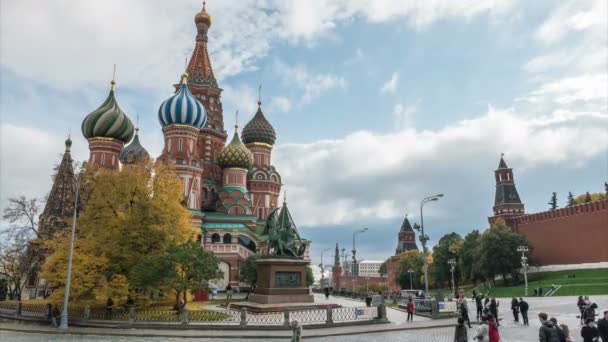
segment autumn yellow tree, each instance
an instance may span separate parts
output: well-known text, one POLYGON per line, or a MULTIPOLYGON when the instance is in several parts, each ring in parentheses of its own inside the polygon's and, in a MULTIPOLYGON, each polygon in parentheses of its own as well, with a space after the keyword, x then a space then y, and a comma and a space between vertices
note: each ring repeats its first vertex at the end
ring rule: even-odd
MULTIPOLYGON (((92 265, 98 277, 93 281, 84 281, 73 285, 70 291, 75 291, 74 298, 87 295, 117 295, 124 292, 124 288, 133 286, 129 281, 129 275, 133 267, 145 257, 164 254, 169 246, 178 245, 194 239, 195 231, 190 221, 191 213, 181 204, 183 199, 181 181, 170 165, 159 163, 142 162, 124 166, 120 172, 104 169, 90 169, 86 171, 82 184, 82 207, 77 222, 76 246, 74 256, 74 265, 78 258, 83 267, 92 265)), ((63 264, 68 261, 66 250, 70 242, 57 238, 50 246, 53 254, 44 265, 44 277, 62 288, 61 273, 65 274, 63 264)), ((74 267, 73 277, 83 276, 89 273, 85 270, 74 267)))

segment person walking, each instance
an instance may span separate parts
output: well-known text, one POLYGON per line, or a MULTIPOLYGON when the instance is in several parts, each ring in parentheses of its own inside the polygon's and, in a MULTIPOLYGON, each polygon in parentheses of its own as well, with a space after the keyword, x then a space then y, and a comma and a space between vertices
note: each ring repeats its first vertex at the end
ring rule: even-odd
POLYGON ((326 287, 324 288, 324 292, 326 300, 330 299, 329 298, 329 289, 330 288, 326 287))
POLYGON ((520 297, 519 300, 519 310, 520 310, 524 326, 525 325, 529 325, 528 316, 528 314, 529 304, 520 297))
POLYGON ((598 327, 599 334, 603 342, 608 342, 608 310, 603 312, 604 315, 603 318, 599 319, 597 325, 597 329, 598 327))
POLYGON ((112 298, 110 297, 109 296, 106 302, 106 314, 105 312, 106 319, 111 319, 112 317, 112 313, 113 305, 114 303, 112 298))
POLYGON ((464 293, 462 293, 458 301, 458 306, 460 310, 461 317, 467 322, 469 328, 472 328, 471 325, 468 313, 468 306, 464 293))
POLYGON ((414 300, 410 297, 407 304, 406 308, 407 314, 407 321, 413 321, 413 315, 415 311, 415 307, 413 301, 414 300))
POLYGON ((518 298, 513 297, 512 300, 511 305, 511 309, 513 313, 514 318, 514 322, 519 322, 519 303, 517 299, 518 298))
POLYGON ((226 295, 227 301, 230 301, 232 298, 233 291, 231 286, 229 283, 226 288, 226 295))
POLYGON ((455 331, 454 338, 453 342, 468 342, 468 338, 467 334, 468 332, 466 327, 464 324, 464 319, 461 317, 458 318, 458 323, 455 328, 455 331))
POLYGON ((595 321, 591 318, 587 318, 584 325, 581 330, 581 337, 583 337, 583 342, 597 342, 599 339, 599 333, 598 329, 595 325, 595 321))
POLYGON ((568 325, 562 324, 560 326, 561 331, 563 332, 564 342, 573 342, 573 340, 570 334, 568 325))
POLYGON ((476 307, 477 311, 476 315, 476 319, 478 322, 482 319, 481 318, 483 311, 483 305, 482 301, 483 299, 483 295, 481 294, 477 294, 475 297, 476 307))
POLYGON ((494 316, 490 314, 488 318, 489 336, 489 342, 500 342, 500 338, 498 329, 498 325, 497 321, 494 316))
POLYGON ((548 318, 548 314, 542 312, 537 315, 541 323, 541 327, 539 329, 539 342, 560 342, 560 338, 559 335, 558 330, 548 318))
POLYGON ((493 297, 490 301, 489 307, 489 311, 492 316, 494 317, 496 325, 499 326, 500 326, 499 322, 498 313, 499 302, 493 297))
POLYGON ((481 323, 480 323, 473 341, 482 342, 489 342, 489 331, 488 320, 488 316, 482 316, 481 319, 481 323))
POLYGON ((584 319, 583 315, 585 306, 586 306, 583 296, 579 296, 577 302, 577 306, 580 312, 580 319, 581 325, 584 324, 584 319))

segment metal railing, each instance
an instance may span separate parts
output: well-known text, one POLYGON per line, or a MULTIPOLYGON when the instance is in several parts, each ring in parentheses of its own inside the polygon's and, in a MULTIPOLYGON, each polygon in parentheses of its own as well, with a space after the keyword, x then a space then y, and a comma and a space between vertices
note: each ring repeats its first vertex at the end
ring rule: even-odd
MULTIPOLYGON (((211 310, 172 310, 165 307, 150 307, 138 309, 134 306, 124 307, 119 306, 110 308, 98 305, 96 306, 70 305, 68 313, 70 320, 78 321, 82 323, 88 321, 92 323, 107 321, 128 324, 135 327, 139 324, 143 326, 147 323, 154 323, 206 325, 276 326, 286 327, 292 322, 297 320, 301 325, 318 325, 353 322, 370 321, 386 321, 386 313, 378 307, 341 307, 335 308, 291 310, 276 312, 249 312, 244 309, 240 311, 227 309, 211 310)), ((62 310, 62 305, 54 306, 45 303, 9 302, 0 302, 0 315, 9 316, 17 319, 21 317, 40 320, 53 321, 62 310)))

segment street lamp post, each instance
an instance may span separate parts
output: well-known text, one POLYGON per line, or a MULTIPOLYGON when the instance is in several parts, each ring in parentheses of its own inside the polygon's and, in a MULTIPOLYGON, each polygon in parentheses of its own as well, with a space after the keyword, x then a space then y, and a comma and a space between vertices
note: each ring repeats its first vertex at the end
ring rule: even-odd
POLYGON ((528 294, 528 290, 527 269, 527 265, 528 267, 527 260, 528 259, 525 255, 528 251, 529 250, 527 246, 518 246, 517 251, 522 253, 521 259, 521 263, 524 271, 525 289, 525 296, 529 295, 528 294))
POLYGON ((68 329, 68 308, 69 294, 71 282, 72 262, 73 258, 73 254, 75 235, 75 231, 77 215, 78 206, 79 190, 79 178, 76 177, 74 181, 75 190, 76 190, 74 203, 73 218, 71 233, 70 246, 69 253, 67 274, 66 279, 66 283, 64 295, 64 303, 62 312, 60 318, 60 329, 68 329))
POLYGON ((407 273, 408 271, 410 278, 410 290, 413 290, 413 280, 412 275, 414 271, 412 269, 408 269, 407 273))
POLYGON ((423 250, 424 273, 425 291, 425 295, 428 295, 428 270, 427 253, 426 242, 430 239, 424 234, 423 213, 423 205, 431 201, 436 201, 445 195, 441 193, 434 196, 430 196, 425 198, 421 201, 420 207, 420 211, 421 217, 420 216, 421 223, 420 227, 421 231, 420 240, 422 244, 423 250))
POLYGON ((455 296, 456 293, 455 284, 454 274, 456 262, 456 259, 449 259, 448 261, 448 265, 449 263, 451 267, 452 283, 452 290, 455 296))
POLYGON ((357 234, 366 232, 369 229, 365 227, 363 229, 353 232, 353 248, 352 253, 353 251, 352 260, 353 258, 352 272, 352 276, 357 276, 358 274, 358 272, 356 272, 356 254, 355 241, 355 237, 357 234))

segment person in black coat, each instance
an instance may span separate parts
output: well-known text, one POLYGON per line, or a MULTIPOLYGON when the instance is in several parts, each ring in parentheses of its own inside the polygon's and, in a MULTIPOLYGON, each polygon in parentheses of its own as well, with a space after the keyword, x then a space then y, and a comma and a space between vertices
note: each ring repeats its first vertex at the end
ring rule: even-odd
POLYGON ((511 305, 511 309, 513 313, 514 318, 514 322, 519 322, 519 304, 517 298, 513 297, 512 300, 511 305))
POLYGON ((475 297, 476 306, 477 312, 476 317, 477 321, 480 321, 483 314, 483 305, 482 301, 483 299, 483 295, 481 294, 477 294, 475 297))
POLYGON ((521 298, 519 298, 519 310, 520 310, 524 325, 529 325, 528 318, 528 314, 529 304, 521 298))
POLYGON ((499 304, 494 297, 490 300, 489 309, 490 313, 493 315, 496 321, 496 325, 499 326, 500 326, 499 322, 498 313, 498 308, 499 304))
POLYGON ((599 337, 599 333, 598 329, 595 325, 594 320, 591 318, 587 318, 584 325, 581 330, 581 337, 583 337, 583 342, 595 342, 598 340, 595 338, 599 337))
POLYGON ((603 342, 608 342, 608 311, 604 311, 604 317, 601 319, 599 319, 597 325, 600 337, 601 337, 603 342))

